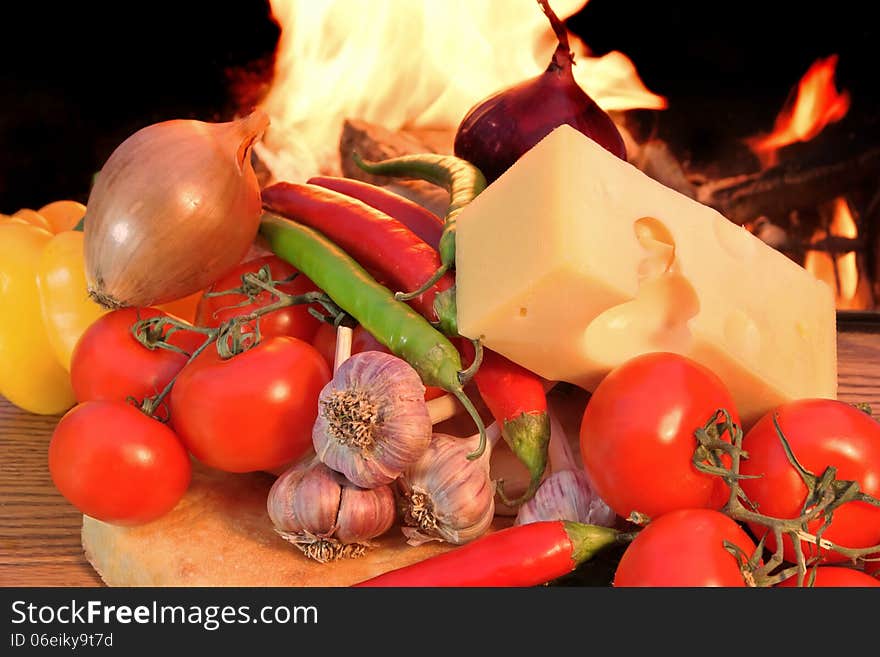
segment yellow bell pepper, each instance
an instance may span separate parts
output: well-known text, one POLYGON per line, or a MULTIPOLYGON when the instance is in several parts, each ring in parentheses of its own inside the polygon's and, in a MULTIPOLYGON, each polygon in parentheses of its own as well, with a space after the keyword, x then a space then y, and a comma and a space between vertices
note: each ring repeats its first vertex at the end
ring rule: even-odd
POLYGON ((43 414, 56 414, 67 410, 75 401, 68 373, 55 356, 44 320, 37 276, 41 253, 53 238, 50 232, 37 226, 8 221, 0 223, 0 393, 15 405, 34 413, 43 414))
POLYGON ((65 200, 48 204, 37 211, 25 208, 8 217, 0 217, 0 314, 4 318, 0 325, 0 393, 16 405, 33 413, 52 414, 63 412, 75 402, 69 376, 71 355, 77 341, 89 325, 107 311, 88 298, 83 258, 83 233, 70 230, 85 213, 85 205, 65 200))

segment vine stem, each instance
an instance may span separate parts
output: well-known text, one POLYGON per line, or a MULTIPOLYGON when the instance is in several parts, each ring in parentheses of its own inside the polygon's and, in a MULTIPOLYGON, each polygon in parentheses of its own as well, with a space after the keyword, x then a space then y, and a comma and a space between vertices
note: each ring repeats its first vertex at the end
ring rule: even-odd
MULTIPOLYGON (((325 321, 332 321, 340 330, 346 314, 325 294, 320 292, 309 292, 299 295, 291 295, 279 290, 272 284, 268 268, 264 266, 259 272, 243 274, 241 287, 211 294, 216 297, 226 294, 246 294, 251 298, 259 291, 267 291, 278 300, 243 315, 236 316, 222 323, 217 328, 197 327, 172 317, 160 316, 139 320, 131 327, 131 333, 139 343, 150 349, 162 348, 186 354, 188 359, 184 367, 201 355, 210 345, 215 344, 221 358, 228 359, 258 344, 260 340, 259 320, 262 316, 293 305, 319 303, 331 316, 320 318, 325 321), (185 330, 203 334, 207 338, 191 355, 167 341, 168 336, 179 330, 185 330), (253 330, 248 330, 249 323, 253 323, 253 330)), ((159 418, 155 413, 171 391, 180 373, 179 371, 158 394, 144 399, 138 406, 144 413, 160 421, 167 422, 168 418, 159 418)), ((350 354, 351 339, 349 334, 348 349, 350 354)))
MULTIPOLYGON (((839 545, 822 537, 823 532, 831 525, 834 511, 847 502, 858 501, 880 506, 880 500, 861 492, 858 482, 837 479, 837 469, 829 465, 819 477, 804 468, 798 461, 775 416, 774 425, 787 459, 806 486, 807 494, 799 516, 794 518, 778 518, 760 513, 756 505, 747 497, 740 484, 741 479, 754 478, 740 474, 741 459, 748 459, 748 454, 742 447, 744 435, 740 426, 733 422, 729 413, 721 408, 695 434, 698 445, 693 456, 693 465, 702 472, 721 477, 730 488, 730 496, 722 511, 736 521, 765 526, 767 530, 760 540, 757 552, 742 567, 748 566, 757 585, 769 586, 797 574, 799 586, 805 581, 808 568, 820 563, 820 550, 831 550, 856 562, 880 552, 880 545, 856 549, 839 545), (796 565, 777 572, 773 572, 784 563, 784 537, 790 538, 794 549, 796 565), (757 559, 766 539, 771 534, 775 540, 775 551, 763 566, 759 565, 757 559), (817 546, 816 554, 808 560, 803 549, 803 542, 817 546), (822 519, 822 524, 816 532, 811 532, 808 525, 822 519), (725 457, 730 459, 730 467, 724 467, 725 457), (722 439, 726 433, 730 440, 722 439)), ((743 555, 734 555, 741 560, 743 555)))
MULTIPOLYGON (((156 411, 170 392, 180 373, 179 371, 168 383, 160 393, 154 396, 145 398, 140 406, 142 412, 152 417, 156 417, 156 411)), ((216 336, 212 330, 209 336, 190 356, 186 364, 188 364, 194 360, 210 346, 216 340, 216 336)))

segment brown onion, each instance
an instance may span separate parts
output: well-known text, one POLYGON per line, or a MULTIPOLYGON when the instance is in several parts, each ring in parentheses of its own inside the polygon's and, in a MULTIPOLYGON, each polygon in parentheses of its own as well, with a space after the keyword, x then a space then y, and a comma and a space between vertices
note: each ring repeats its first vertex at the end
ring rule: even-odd
POLYGON ((552 11, 547 0, 538 0, 550 21, 558 40, 558 45, 547 69, 538 76, 501 91, 482 101, 470 110, 459 125, 454 142, 454 154, 472 163, 482 172, 488 182, 494 181, 525 153, 553 130, 563 124, 568 124, 623 160, 628 159, 624 142, 612 119, 583 91, 574 78, 572 70, 573 56, 570 50, 565 26, 552 11))
POLYGON ((242 260, 257 235, 261 213, 260 189, 250 158, 252 146, 268 125, 268 116, 259 109, 247 116, 231 122, 209 123, 193 120, 172 120, 150 125, 134 133, 114 150, 99 174, 88 201, 84 227, 84 253, 89 294, 107 308, 152 306, 199 292, 242 260))

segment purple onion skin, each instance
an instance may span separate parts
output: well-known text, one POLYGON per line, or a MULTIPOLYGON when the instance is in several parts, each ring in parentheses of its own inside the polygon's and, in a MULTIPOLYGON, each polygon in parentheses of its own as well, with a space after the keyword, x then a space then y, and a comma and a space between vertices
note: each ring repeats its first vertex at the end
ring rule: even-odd
POLYGON ((540 75, 494 94, 471 109, 459 125, 454 142, 454 154, 472 163, 483 173, 489 183, 494 181, 525 153, 554 129, 564 124, 568 124, 596 142, 614 155, 626 161, 627 155, 624 142, 612 119, 582 90, 573 77, 570 63, 562 68, 552 65, 540 75))

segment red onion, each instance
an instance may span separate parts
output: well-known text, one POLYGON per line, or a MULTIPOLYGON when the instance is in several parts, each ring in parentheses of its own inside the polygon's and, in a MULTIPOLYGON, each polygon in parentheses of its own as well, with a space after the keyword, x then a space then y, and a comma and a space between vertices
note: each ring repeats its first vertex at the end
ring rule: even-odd
POLYGON ((613 121, 577 83, 572 73, 573 55, 569 47, 566 28, 550 7, 547 0, 537 0, 548 17, 558 40, 558 45, 546 70, 538 76, 501 91, 484 100, 470 110, 459 125, 454 144, 454 154, 471 162, 481 171, 489 182, 496 179, 527 151, 555 128, 566 123, 581 132, 623 160, 627 158, 624 142, 613 121))

